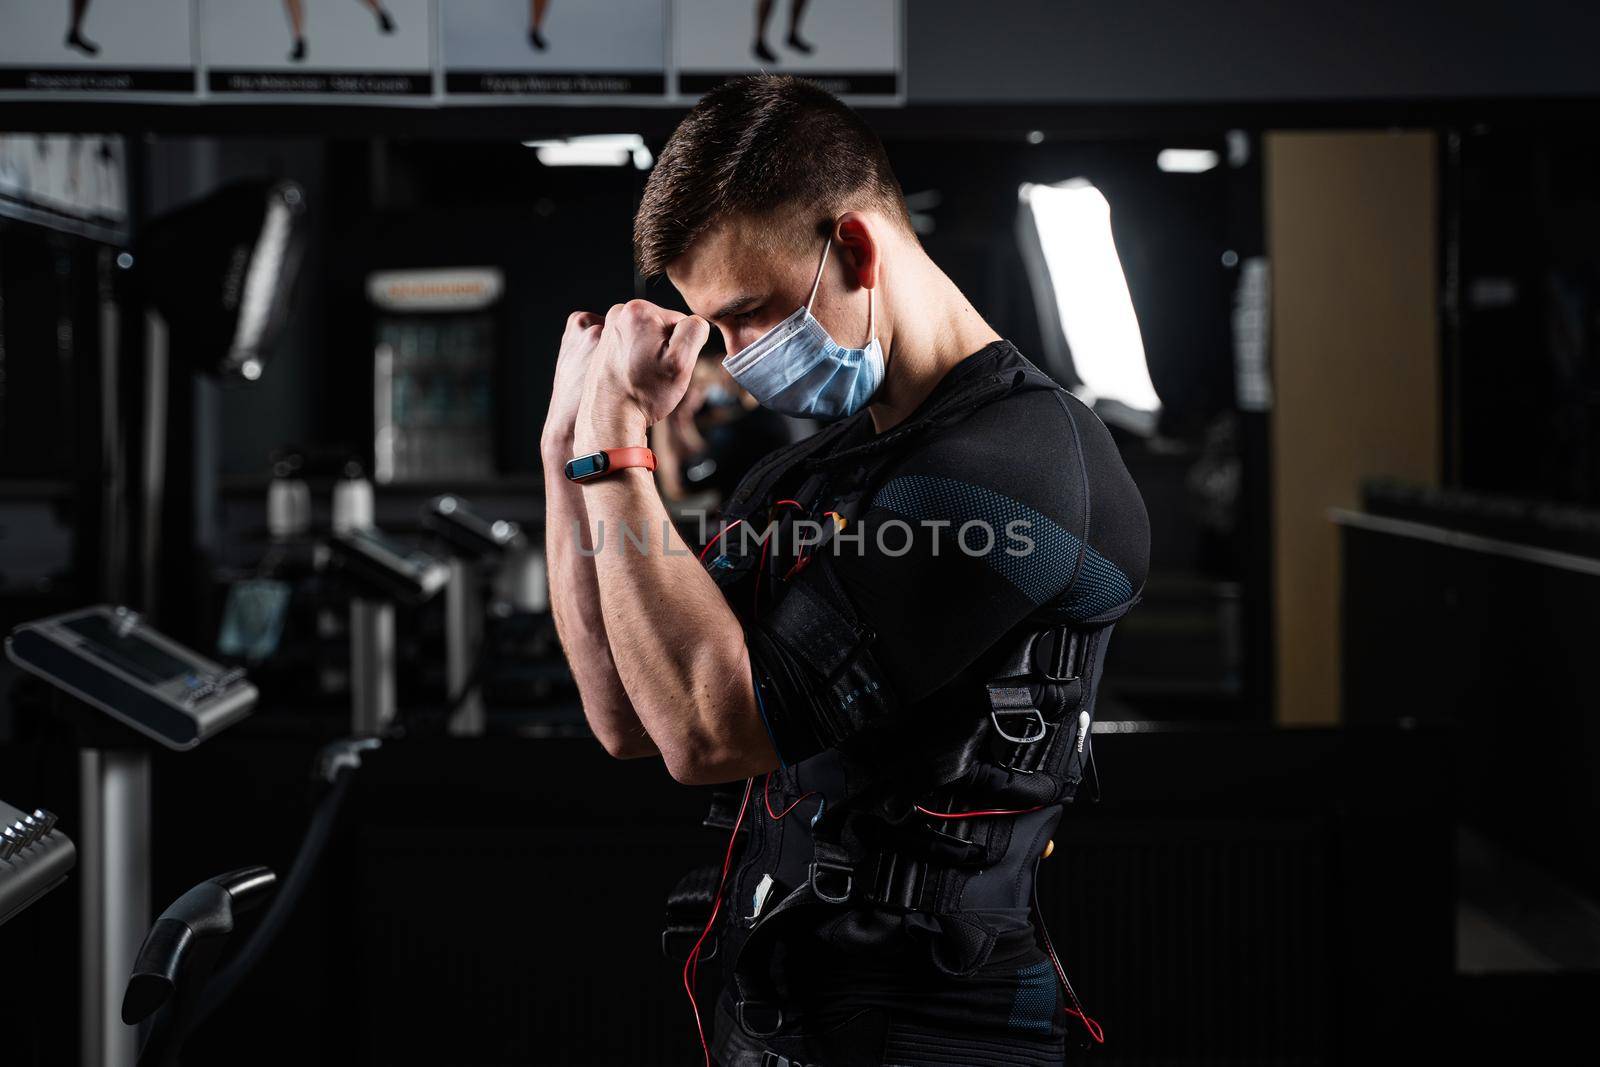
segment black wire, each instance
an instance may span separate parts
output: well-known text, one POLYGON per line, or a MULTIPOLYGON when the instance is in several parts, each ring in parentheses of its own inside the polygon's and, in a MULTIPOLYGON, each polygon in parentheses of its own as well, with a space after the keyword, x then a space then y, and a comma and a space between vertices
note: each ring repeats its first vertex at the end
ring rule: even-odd
POLYGON ((307 830, 287 876, 269 908, 244 945, 209 985, 203 1000, 186 1031, 191 1034, 221 1005, 265 954, 297 906, 312 878, 329 841, 354 777, 354 771, 348 768, 341 771, 312 814, 307 830))

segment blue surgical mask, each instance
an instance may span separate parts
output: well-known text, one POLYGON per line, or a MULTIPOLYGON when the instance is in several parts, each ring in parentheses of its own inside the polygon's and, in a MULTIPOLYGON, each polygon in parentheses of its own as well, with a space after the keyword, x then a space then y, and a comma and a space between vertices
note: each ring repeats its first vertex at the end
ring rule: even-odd
POLYGON ((811 312, 831 246, 831 235, 825 244, 815 283, 806 304, 737 353, 725 359, 723 365, 736 382, 764 406, 784 414, 830 421, 850 416, 865 406, 884 378, 884 359, 875 328, 874 289, 868 288, 868 342, 865 348, 846 348, 837 343, 811 312))

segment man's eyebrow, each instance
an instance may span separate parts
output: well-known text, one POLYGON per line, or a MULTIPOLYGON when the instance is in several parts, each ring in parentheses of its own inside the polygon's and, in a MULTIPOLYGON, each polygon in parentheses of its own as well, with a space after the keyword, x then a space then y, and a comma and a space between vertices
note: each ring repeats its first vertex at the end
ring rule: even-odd
POLYGON ((743 294, 727 302, 713 314, 707 317, 713 320, 720 320, 736 313, 758 302, 761 298, 754 294, 743 294))

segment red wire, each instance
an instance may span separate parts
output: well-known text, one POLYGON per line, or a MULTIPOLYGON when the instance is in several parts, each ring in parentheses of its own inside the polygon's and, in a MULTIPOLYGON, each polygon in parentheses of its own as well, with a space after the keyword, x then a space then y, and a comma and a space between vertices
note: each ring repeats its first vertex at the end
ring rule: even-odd
POLYGON ((763 543, 762 551, 759 559, 757 572, 755 576, 752 605, 752 614, 754 615, 758 612, 760 587, 767 553, 770 543, 770 539, 763 543))
POLYGON ((1072 1001, 1073 1007, 1063 1006, 1063 1012, 1078 1017, 1093 1039, 1100 1044, 1104 1044, 1104 1030, 1097 1021, 1087 1015, 1077 997, 1057 956, 1045 925, 1042 913, 1037 904, 1037 891, 1036 886, 1031 903, 1047 952, 1064 989, 1072 1001))
POLYGON ((1032 813, 1042 809, 1045 805, 1038 806, 1026 809, 997 809, 952 813, 935 812, 920 805, 915 805, 916 810, 931 817, 950 820, 976 817, 1032 813))
MULTIPOLYGON (((770 536, 764 540, 754 584, 752 603, 752 614, 757 614, 759 606, 759 595, 765 562, 772 540, 770 536)), ((775 502, 769 510, 769 516, 771 510, 786 505, 801 510, 805 510, 798 501, 786 498, 775 502)))
POLYGON ((701 946, 712 928, 719 912, 723 889, 730 870, 735 843, 753 787, 754 778, 750 777, 747 781, 740 808, 731 832, 711 913, 701 934, 686 959, 683 973, 684 985, 693 1011, 705 1061, 705 1067, 711 1067, 708 1044, 706 1040, 697 1001, 694 994, 694 985, 697 978, 701 946))
MULTIPOLYGON (((800 557, 796 562, 782 577, 786 581, 805 568, 814 557, 815 551, 800 557)), ((839 512, 831 510, 824 512, 824 516, 833 516, 837 521, 841 530, 845 522, 844 518, 839 512)))
POLYGON ((769 816, 775 821, 781 820, 803 801, 810 796, 815 795, 815 791, 808 791, 804 793, 780 813, 774 812, 770 804, 770 786, 771 772, 768 772, 764 781, 763 798, 769 816))
MULTIPOLYGON (((1048 955, 1064 989, 1072 1001, 1074 1007, 1063 1006, 1063 1011, 1080 1019, 1096 1043, 1104 1043, 1103 1029, 1098 1022, 1087 1015, 1077 997, 1056 954, 1044 923, 1042 912, 1037 908, 1036 890, 1032 903, 1048 955)), ((1044 805, 1026 809, 997 809, 952 813, 939 813, 915 804, 917 811, 929 816, 942 819, 960 819, 974 817, 1029 813, 1043 809, 1044 805)))
POLYGON ((734 521, 726 526, 710 539, 700 552, 698 560, 703 563, 705 554, 725 535, 735 527, 741 524, 744 520, 740 519, 734 521))

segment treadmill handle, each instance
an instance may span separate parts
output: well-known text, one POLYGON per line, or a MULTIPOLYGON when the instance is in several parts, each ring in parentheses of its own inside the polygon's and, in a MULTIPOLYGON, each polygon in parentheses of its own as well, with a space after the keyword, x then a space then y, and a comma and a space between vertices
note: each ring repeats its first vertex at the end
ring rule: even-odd
POLYGON ((171 904, 155 922, 138 953, 122 1006, 122 1020, 129 1025, 140 1023, 170 1001, 184 980, 206 981, 208 974, 185 975, 185 967, 192 957, 205 959, 201 966, 209 971, 229 934, 233 933, 236 917, 255 909, 268 900, 278 878, 268 867, 256 866, 224 874, 200 883, 171 904))

